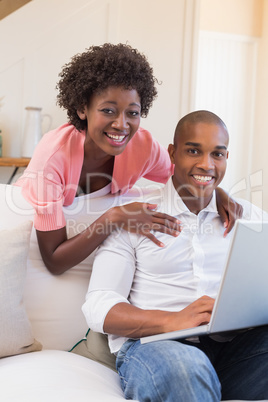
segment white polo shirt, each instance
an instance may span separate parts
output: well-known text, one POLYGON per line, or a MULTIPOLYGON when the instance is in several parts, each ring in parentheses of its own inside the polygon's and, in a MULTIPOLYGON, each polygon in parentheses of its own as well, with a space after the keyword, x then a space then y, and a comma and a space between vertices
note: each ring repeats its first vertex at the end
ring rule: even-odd
MULTIPOLYGON (((190 212, 176 191, 170 178, 157 200, 151 198, 150 202, 157 202, 159 206, 158 210, 169 214, 178 218, 182 223, 183 228, 181 234, 176 238, 166 234, 154 232, 155 236, 166 245, 162 249, 144 236, 127 232, 123 230, 112 233, 99 248, 96 254, 91 278, 85 302, 82 309, 88 324, 91 329, 98 332, 103 332, 103 325, 106 315, 113 306, 121 302, 130 303, 137 307, 144 309, 172 311, 179 311, 203 295, 207 295, 214 298, 216 297, 232 233, 224 238, 224 228, 217 211, 215 193, 210 203, 197 215, 190 212)), ((243 218, 253 220, 268 219, 268 214, 244 200, 238 200, 244 209, 243 218)), ((109 335, 109 345, 112 353, 116 353, 120 348, 127 338, 109 335)))

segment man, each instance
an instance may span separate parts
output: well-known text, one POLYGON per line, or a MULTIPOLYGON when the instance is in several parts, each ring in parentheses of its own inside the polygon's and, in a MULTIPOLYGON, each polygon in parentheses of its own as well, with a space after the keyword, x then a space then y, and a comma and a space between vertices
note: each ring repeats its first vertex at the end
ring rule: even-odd
MULTIPOLYGON (((193 327, 209 322, 219 285, 228 247, 232 234, 224 237, 224 231, 217 211, 214 191, 224 177, 228 155, 228 131, 222 120, 212 112, 198 111, 189 114, 180 120, 176 128, 173 145, 169 145, 170 157, 175 166, 174 174, 163 190, 160 210, 176 217, 182 224, 182 233, 176 238, 170 238, 163 233, 156 233, 157 238, 166 246, 160 248, 151 243, 146 237, 134 233, 116 232, 105 241, 97 253, 87 296, 83 309, 89 327, 96 331, 107 333, 111 352, 116 354, 116 363, 125 397, 142 401, 218 401, 222 399, 268 399, 268 327, 262 327, 231 335, 207 336, 181 341, 163 341, 141 344, 139 338, 159 333, 193 327)), ((246 201, 242 203, 244 209, 243 218, 261 220, 268 215, 246 201)))

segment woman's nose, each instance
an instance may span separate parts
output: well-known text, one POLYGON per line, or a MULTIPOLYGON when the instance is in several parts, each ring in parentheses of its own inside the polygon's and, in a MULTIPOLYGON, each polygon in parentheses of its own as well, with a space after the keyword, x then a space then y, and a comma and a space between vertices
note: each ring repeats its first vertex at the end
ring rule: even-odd
POLYGON ((128 128, 128 122, 124 114, 119 114, 116 119, 113 121, 112 126, 112 127, 117 129, 119 130, 123 130, 127 128, 128 128))

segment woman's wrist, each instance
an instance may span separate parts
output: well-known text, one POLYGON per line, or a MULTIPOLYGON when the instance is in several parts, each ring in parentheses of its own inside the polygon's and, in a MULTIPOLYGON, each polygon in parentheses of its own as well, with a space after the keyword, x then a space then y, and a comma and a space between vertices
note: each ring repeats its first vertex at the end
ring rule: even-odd
POLYGON ((103 215, 105 215, 105 219, 107 220, 109 224, 113 225, 115 224, 119 224, 121 223, 120 216, 120 208, 118 207, 112 207, 103 215))
POLYGON ((112 207, 102 215, 102 219, 104 219, 105 225, 107 227, 107 231, 108 231, 110 235, 111 233, 119 228, 121 228, 122 221, 120 215, 120 208, 118 207, 112 207))

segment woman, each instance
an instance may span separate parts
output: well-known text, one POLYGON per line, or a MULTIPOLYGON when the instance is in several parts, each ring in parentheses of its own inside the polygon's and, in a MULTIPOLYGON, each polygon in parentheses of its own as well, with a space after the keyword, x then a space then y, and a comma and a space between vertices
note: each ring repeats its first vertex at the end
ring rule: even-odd
MULTIPOLYGON (((156 95, 156 80, 147 59, 135 49, 123 44, 113 45, 108 43, 101 46, 93 46, 83 53, 73 57, 70 63, 64 66, 60 74, 58 104, 66 110, 70 122, 44 135, 34 153, 32 160, 17 184, 23 187, 23 195, 34 206, 36 213, 34 222, 41 254, 47 268, 54 274, 60 274, 81 262, 96 249, 117 225, 129 231, 136 231, 143 234, 160 246, 162 245, 151 232, 152 229, 177 236, 180 230, 179 221, 173 217, 153 211, 157 205, 135 202, 123 207, 111 208, 85 230, 71 239, 67 239, 66 224, 62 210, 63 206, 72 204, 75 196, 100 191, 104 193, 125 193, 141 176, 164 184, 173 172, 168 153, 158 142, 154 140, 149 132, 139 127, 141 117, 146 117, 156 95), (101 233, 97 229, 101 225, 107 229, 101 233), (133 219, 137 222, 137 227, 133 228, 133 219), (127 224, 131 219, 131 227, 127 224)), ((231 201, 223 191, 219 189, 217 196, 221 195, 223 201, 218 201, 218 206, 231 205, 231 210, 240 212, 239 205, 231 201)), ((222 212, 223 221, 228 222, 226 213, 232 216, 232 211, 222 212)), ((235 221, 231 218, 227 230, 230 230, 235 221)))

